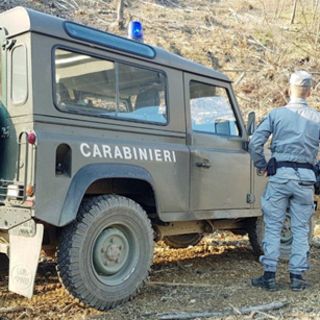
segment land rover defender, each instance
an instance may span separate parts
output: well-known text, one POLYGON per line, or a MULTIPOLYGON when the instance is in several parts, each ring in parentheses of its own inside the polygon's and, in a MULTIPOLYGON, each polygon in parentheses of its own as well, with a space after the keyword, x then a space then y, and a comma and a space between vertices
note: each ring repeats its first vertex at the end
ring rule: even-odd
MULTIPOLYGON (((67 290, 75 297, 97 309, 106 310, 130 299, 137 294, 147 279, 153 256, 154 242, 162 239, 170 246, 176 248, 197 244, 204 234, 219 229, 226 229, 238 233, 248 232, 255 250, 261 252, 262 225, 260 197, 266 185, 266 179, 257 174, 246 147, 254 127, 254 113, 251 114, 246 128, 229 79, 226 75, 192 62, 162 49, 21 7, 0 14, 1 61, 0 112, 1 130, 0 149, 0 253, 2 267, 9 257, 9 290, 31 298, 41 249, 52 255, 56 252, 58 274, 67 290)), ((282 252, 287 256, 290 249, 290 227, 284 229, 282 252)))

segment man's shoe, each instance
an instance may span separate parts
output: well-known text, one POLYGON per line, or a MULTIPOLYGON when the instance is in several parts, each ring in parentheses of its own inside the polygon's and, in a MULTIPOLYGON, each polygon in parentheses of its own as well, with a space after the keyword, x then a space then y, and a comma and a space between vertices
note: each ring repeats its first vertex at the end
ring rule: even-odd
POLYGON ((252 286, 262 288, 268 291, 276 291, 276 286, 275 277, 266 278, 265 273, 263 276, 256 278, 251 279, 251 282, 252 286))
POLYGON ((301 275, 290 274, 291 285, 291 289, 294 291, 300 291, 304 290, 307 286, 307 281, 304 280, 301 275))

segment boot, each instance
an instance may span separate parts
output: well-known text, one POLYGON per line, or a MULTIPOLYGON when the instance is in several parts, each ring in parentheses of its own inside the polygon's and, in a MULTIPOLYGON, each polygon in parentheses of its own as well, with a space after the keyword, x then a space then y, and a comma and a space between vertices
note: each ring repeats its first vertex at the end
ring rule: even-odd
POLYGON ((261 277, 251 279, 251 282, 252 286, 262 288, 268 291, 276 291, 275 272, 266 272, 268 271, 264 272, 264 275, 260 276, 261 277))
POLYGON ((290 273, 291 287, 292 291, 300 291, 304 290, 307 286, 307 281, 304 280, 301 275, 298 275, 290 273))

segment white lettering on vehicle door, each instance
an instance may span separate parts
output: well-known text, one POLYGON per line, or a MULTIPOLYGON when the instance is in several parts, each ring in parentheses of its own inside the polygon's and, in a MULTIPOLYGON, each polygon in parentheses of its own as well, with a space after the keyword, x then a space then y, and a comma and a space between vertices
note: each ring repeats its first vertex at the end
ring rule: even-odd
POLYGON ((133 147, 133 152, 135 161, 136 160, 138 160, 137 151, 135 147, 133 147))
POLYGON ((114 156, 115 160, 117 158, 123 159, 123 156, 119 147, 117 146, 115 146, 114 156))
POLYGON ((173 161, 173 162, 177 162, 176 161, 175 151, 172 151, 173 161))
POLYGON ((161 150, 157 149, 154 150, 155 154, 155 160, 159 162, 162 162, 163 161, 162 157, 161 150))
POLYGON ((82 143, 80 146, 80 150, 83 156, 85 157, 89 157, 91 156, 90 147, 87 143, 82 143), (86 153, 84 149, 85 148, 89 149, 86 153))
POLYGON ((102 158, 102 155, 100 150, 98 146, 99 145, 94 144, 93 149, 93 157, 97 157, 97 156, 101 158, 102 158))
POLYGON ((147 151, 144 147, 144 149, 140 148, 139 149, 139 154, 140 160, 148 160, 147 151))
POLYGON ((112 158, 111 147, 108 145, 102 145, 103 152, 104 158, 108 158, 112 159, 113 157, 112 158))
POLYGON ((98 158, 113 159, 132 160, 145 161, 168 162, 177 162, 175 151, 171 150, 156 149, 146 148, 141 148, 125 146, 113 146, 102 144, 94 144, 91 146, 87 143, 80 143, 80 150, 82 155, 87 158, 89 157, 98 158))
POLYGON ((131 150, 129 147, 123 147, 123 151, 124 157, 127 161, 128 160, 132 159, 132 155, 131 150))
POLYGON ((164 161, 167 162, 172 162, 171 157, 171 155, 169 150, 164 150, 164 161))

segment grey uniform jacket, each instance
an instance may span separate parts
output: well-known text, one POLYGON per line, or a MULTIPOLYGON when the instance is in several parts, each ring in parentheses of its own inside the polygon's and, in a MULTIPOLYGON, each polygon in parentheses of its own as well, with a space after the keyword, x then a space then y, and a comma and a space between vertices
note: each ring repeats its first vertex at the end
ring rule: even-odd
MULTIPOLYGON (((255 167, 261 169, 265 169, 267 164, 264 153, 264 145, 272 133, 272 139, 270 147, 273 156, 278 161, 286 161, 304 163, 315 164, 316 158, 318 152, 320 133, 320 113, 309 107, 305 99, 297 98, 292 98, 290 102, 287 106, 275 109, 268 114, 262 121, 253 135, 249 145, 249 150, 255 167)), ((299 169, 298 173, 292 168, 279 168, 276 175, 270 178, 274 180, 279 179, 291 179, 309 181, 315 181, 315 176, 312 170, 304 169, 299 169)))

